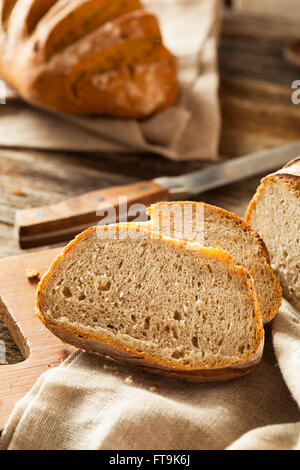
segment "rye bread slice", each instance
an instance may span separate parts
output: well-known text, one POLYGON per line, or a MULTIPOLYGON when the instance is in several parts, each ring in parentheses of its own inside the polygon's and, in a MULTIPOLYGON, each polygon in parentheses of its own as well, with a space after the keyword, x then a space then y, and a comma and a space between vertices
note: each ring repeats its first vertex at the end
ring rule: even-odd
POLYGON ((185 201, 187 202, 163 202, 152 205, 148 212, 151 217, 150 228, 164 235, 189 241, 194 241, 208 247, 220 247, 227 251, 231 254, 234 263, 247 269, 252 276, 256 293, 264 323, 269 322, 277 313, 280 307, 282 299, 282 294, 279 281, 270 265, 268 251, 263 241, 250 225, 236 215, 219 207, 203 203, 185 201))
POLYGON ((261 315, 250 276, 244 268, 235 266, 230 255, 221 249, 203 248, 197 244, 169 239, 129 223, 114 226, 92 227, 75 238, 55 260, 39 284, 36 302, 36 312, 44 324, 62 340, 93 353, 107 354, 120 361, 134 363, 151 371, 185 379, 200 381, 229 379, 250 372, 260 360, 263 348, 264 335, 261 315))

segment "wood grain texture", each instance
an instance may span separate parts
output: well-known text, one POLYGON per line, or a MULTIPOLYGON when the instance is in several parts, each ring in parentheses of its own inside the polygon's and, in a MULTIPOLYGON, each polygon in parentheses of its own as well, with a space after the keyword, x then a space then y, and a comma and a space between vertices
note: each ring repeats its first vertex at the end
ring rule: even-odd
POLYGON ((281 18, 266 18, 241 14, 233 14, 226 12, 224 16, 219 54, 220 82, 221 80, 220 94, 223 124, 220 151, 223 155, 232 156, 239 155, 299 138, 300 134, 299 120, 300 116, 300 105, 294 105, 291 100, 293 90, 291 86, 293 81, 299 79, 299 71, 284 58, 284 48, 291 39, 299 37, 299 22, 281 18))
POLYGON ((28 392, 40 375, 50 367, 56 366, 68 356, 75 348, 64 344, 48 331, 34 314, 35 293, 37 285, 27 279, 25 273, 27 268, 32 268, 43 274, 48 268, 51 261, 58 253, 57 249, 5 259, 0 261, 0 314, 22 354, 24 361, 17 364, 0 366, 0 429, 4 426, 16 402, 28 392))
POLYGON ((168 199, 168 190, 152 181, 141 181, 129 185, 115 186, 86 193, 56 204, 32 209, 17 211, 15 225, 21 248, 29 248, 62 241, 67 241, 90 226, 100 224, 105 218, 105 223, 127 222, 142 216, 147 221, 146 208, 153 203, 168 199), (143 212, 141 206, 145 206, 143 212))

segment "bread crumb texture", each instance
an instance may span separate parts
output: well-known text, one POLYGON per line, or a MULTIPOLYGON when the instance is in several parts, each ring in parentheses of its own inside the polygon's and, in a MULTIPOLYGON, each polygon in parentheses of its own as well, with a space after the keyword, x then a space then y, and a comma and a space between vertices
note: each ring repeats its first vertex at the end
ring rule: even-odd
POLYGON ((187 249, 185 243, 163 238, 157 234, 150 234, 147 230, 134 228, 129 225, 117 228, 123 235, 119 238, 99 237, 113 228, 90 228, 68 245, 63 252, 54 262, 40 283, 37 295, 36 311, 41 320, 57 335, 74 344, 93 352, 103 352, 102 344, 112 349, 139 358, 163 367, 181 370, 217 369, 234 366, 239 368, 242 363, 246 367, 257 363, 261 356, 264 336, 261 316, 250 275, 244 268, 236 267, 227 253, 220 249, 207 249, 193 243, 193 249, 187 249), (135 236, 123 237, 126 230, 135 236))
MULTIPOLYGON (((295 174, 289 174, 290 169, 288 165, 286 169, 282 169, 280 173, 270 175, 263 179, 247 209, 245 218, 260 235, 264 241, 268 249, 272 266, 279 278, 282 288, 284 296, 300 311, 300 177, 295 174)), ((295 164, 300 172, 300 161, 295 160, 295 164)))
POLYGON ((256 294, 264 322, 270 321, 277 313, 280 307, 282 298, 281 287, 279 281, 270 265, 268 252, 264 243, 260 237, 249 224, 235 214, 218 207, 207 204, 186 201, 184 202, 163 202, 152 205, 148 213, 151 217, 150 225, 151 229, 164 235, 169 235, 174 238, 197 242, 207 247, 220 247, 230 253, 235 264, 245 267, 253 279, 256 294), (200 226, 197 217, 200 207, 203 207, 203 219, 200 226))

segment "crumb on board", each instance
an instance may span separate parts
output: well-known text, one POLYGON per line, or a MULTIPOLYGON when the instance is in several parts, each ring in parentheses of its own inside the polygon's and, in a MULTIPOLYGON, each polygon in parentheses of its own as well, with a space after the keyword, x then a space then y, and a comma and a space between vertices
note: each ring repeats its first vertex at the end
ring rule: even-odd
POLYGON ((40 280, 40 273, 36 270, 28 268, 26 270, 26 277, 29 281, 36 282, 40 280))
POLYGON ((117 367, 105 365, 104 363, 103 368, 105 370, 112 371, 116 371, 118 370, 117 367))
POLYGON ((11 194, 14 195, 21 196, 25 196, 26 194, 26 192, 21 188, 14 188, 11 190, 11 194))
POLYGON ((154 385, 152 385, 149 389, 150 392, 155 392, 157 389, 158 388, 154 385))
POLYGON ((130 375, 125 378, 125 383, 128 384, 132 384, 133 383, 132 376, 130 375))

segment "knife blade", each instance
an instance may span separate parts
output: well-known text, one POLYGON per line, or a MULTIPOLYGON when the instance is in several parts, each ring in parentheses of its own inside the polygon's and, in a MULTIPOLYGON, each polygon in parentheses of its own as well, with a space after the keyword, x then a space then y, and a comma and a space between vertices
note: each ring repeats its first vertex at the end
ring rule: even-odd
POLYGON ((284 145, 270 148, 220 163, 202 170, 175 177, 161 177, 154 179, 154 182, 168 188, 170 194, 174 196, 178 195, 178 197, 185 194, 190 195, 196 195, 209 190, 242 180, 255 175, 277 169, 281 167, 291 159, 300 154, 300 141, 295 141, 284 145))
POLYGON ((16 214, 15 227, 21 248, 27 248, 69 240, 86 228, 97 223, 123 222, 132 220, 142 212, 142 208, 159 201, 184 199, 221 186, 236 182, 257 174, 267 173, 281 167, 291 159, 300 154, 300 141, 295 141, 280 146, 267 149, 223 162, 195 172, 173 177, 160 177, 153 180, 99 190, 84 194, 53 205, 30 209, 19 210, 16 214), (126 196, 126 208, 124 200, 126 196))

